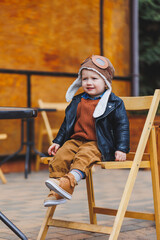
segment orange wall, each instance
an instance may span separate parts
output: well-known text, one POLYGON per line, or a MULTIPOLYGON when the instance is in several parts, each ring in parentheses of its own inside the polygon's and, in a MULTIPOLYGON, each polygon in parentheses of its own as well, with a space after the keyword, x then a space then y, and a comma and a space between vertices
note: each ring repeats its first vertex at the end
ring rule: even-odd
MULTIPOLYGON (((61 0, 57 1, 53 0, 25 0, 21 1, 15 0, 2 0, 0 4, 0 68, 12 69, 69 72, 73 72, 77 73, 81 62, 87 57, 92 54, 100 54, 100 33, 99 22, 100 0, 83 0, 79 1, 71 0, 61 0)), ((110 58, 116 70, 116 75, 124 76, 128 76, 130 72, 130 31, 129 0, 104 0, 104 55, 110 58)), ((67 89, 73 80, 73 78, 45 77, 34 76, 31 78, 32 90, 32 106, 36 108, 39 97, 48 101, 54 101, 61 102, 65 101, 65 94, 67 89)), ((26 91, 26 76, 22 76, 5 74, 0 74, 0 106, 10 106, 25 107, 27 102, 26 91)), ((0 120, 0 132, 6 132, 8 135, 8 140, 1 141, 0 150, 0 155, 8 154, 14 151, 19 147, 20 141, 20 120, 0 120)), ((130 83, 122 81, 113 81, 113 91, 119 95, 130 95, 130 83)), ((36 117, 36 141, 37 143, 40 116, 36 117)), ((60 122, 59 119, 54 122, 58 126, 60 122)))

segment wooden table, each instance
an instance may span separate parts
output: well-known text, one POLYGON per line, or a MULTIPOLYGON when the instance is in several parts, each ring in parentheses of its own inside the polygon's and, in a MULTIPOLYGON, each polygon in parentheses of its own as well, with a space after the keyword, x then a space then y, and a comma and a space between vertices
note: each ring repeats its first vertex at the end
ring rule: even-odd
MULTIPOLYGON (((0 107, 0 119, 28 119, 33 118, 37 116, 37 109, 31 108, 24 108, 6 107, 0 107)), ((27 237, 11 222, 1 211, 0 214, 0 220, 4 222, 18 237, 24 240, 27 240, 27 237)), ((27 175, 28 171, 29 156, 30 148, 30 144, 27 138, 28 145, 27 148, 25 166, 25 176, 27 175)), ((1 165, 5 162, 11 158, 6 158, 0 163, 1 165)), ((12 156, 11 157, 19 152, 19 149, 16 153, 12 154, 12 156)))
MULTIPOLYGON (((30 124, 29 120, 34 120, 31 118, 35 118, 37 115, 37 109, 31 108, 26 108, 8 107, 0 107, 0 119, 21 119, 21 145, 19 149, 14 153, 10 155, 9 155, 1 161, 0 160, 0 165, 4 164, 6 162, 15 156, 22 150, 24 144, 25 146, 26 144, 26 149, 25 168, 25 178, 27 178, 29 170, 29 161, 31 149, 32 145, 33 145, 32 140, 31 138, 30 140, 30 131, 31 133, 30 124), (24 121, 27 121, 27 126, 26 133, 27 131, 26 137, 26 141, 24 141, 24 121)), ((32 129, 33 130, 32 133, 34 135, 34 130, 32 129)), ((33 136, 32 136, 33 139, 35 137, 33 136)))

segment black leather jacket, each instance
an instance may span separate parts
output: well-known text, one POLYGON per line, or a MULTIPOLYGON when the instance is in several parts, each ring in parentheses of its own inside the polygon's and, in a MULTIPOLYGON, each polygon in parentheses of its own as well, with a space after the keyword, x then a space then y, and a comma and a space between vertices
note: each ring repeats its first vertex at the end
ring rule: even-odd
MULTIPOLYGON (((129 152, 129 123, 123 101, 113 93, 111 93, 106 109, 103 115, 95 119, 95 123, 97 140, 97 144, 100 151, 102 155, 102 161, 110 161, 115 159, 115 151, 119 150, 120 151, 127 153, 129 152)), ((66 109, 65 113, 65 117, 63 122, 57 135, 53 142, 60 144, 61 147, 65 141, 69 140, 74 131, 74 126, 76 119, 77 108, 78 104, 81 100, 82 94, 76 95, 66 109)))

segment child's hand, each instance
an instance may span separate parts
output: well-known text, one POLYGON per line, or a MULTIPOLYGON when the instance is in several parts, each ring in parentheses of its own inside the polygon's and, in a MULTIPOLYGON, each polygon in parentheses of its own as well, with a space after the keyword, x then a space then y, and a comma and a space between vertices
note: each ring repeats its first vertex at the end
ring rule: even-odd
POLYGON ((55 155, 57 151, 60 147, 60 145, 55 143, 53 143, 48 149, 48 154, 51 155, 55 155))
POLYGON ((125 161, 126 159, 126 153, 120 151, 116 151, 115 154, 115 161, 125 161))

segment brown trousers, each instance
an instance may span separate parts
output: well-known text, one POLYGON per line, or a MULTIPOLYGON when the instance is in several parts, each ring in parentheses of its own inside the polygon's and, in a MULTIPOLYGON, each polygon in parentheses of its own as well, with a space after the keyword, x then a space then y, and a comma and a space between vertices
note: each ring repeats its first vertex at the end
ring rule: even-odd
POLYGON ((50 171, 49 177, 55 178, 64 176, 66 174, 73 169, 78 169, 85 173, 87 177, 88 173, 90 167, 91 168, 93 164, 99 161, 101 161, 101 154, 97 146, 97 142, 95 141, 85 141, 72 139, 67 141, 66 141, 62 147, 58 149, 57 153, 49 163, 49 173, 50 171))

